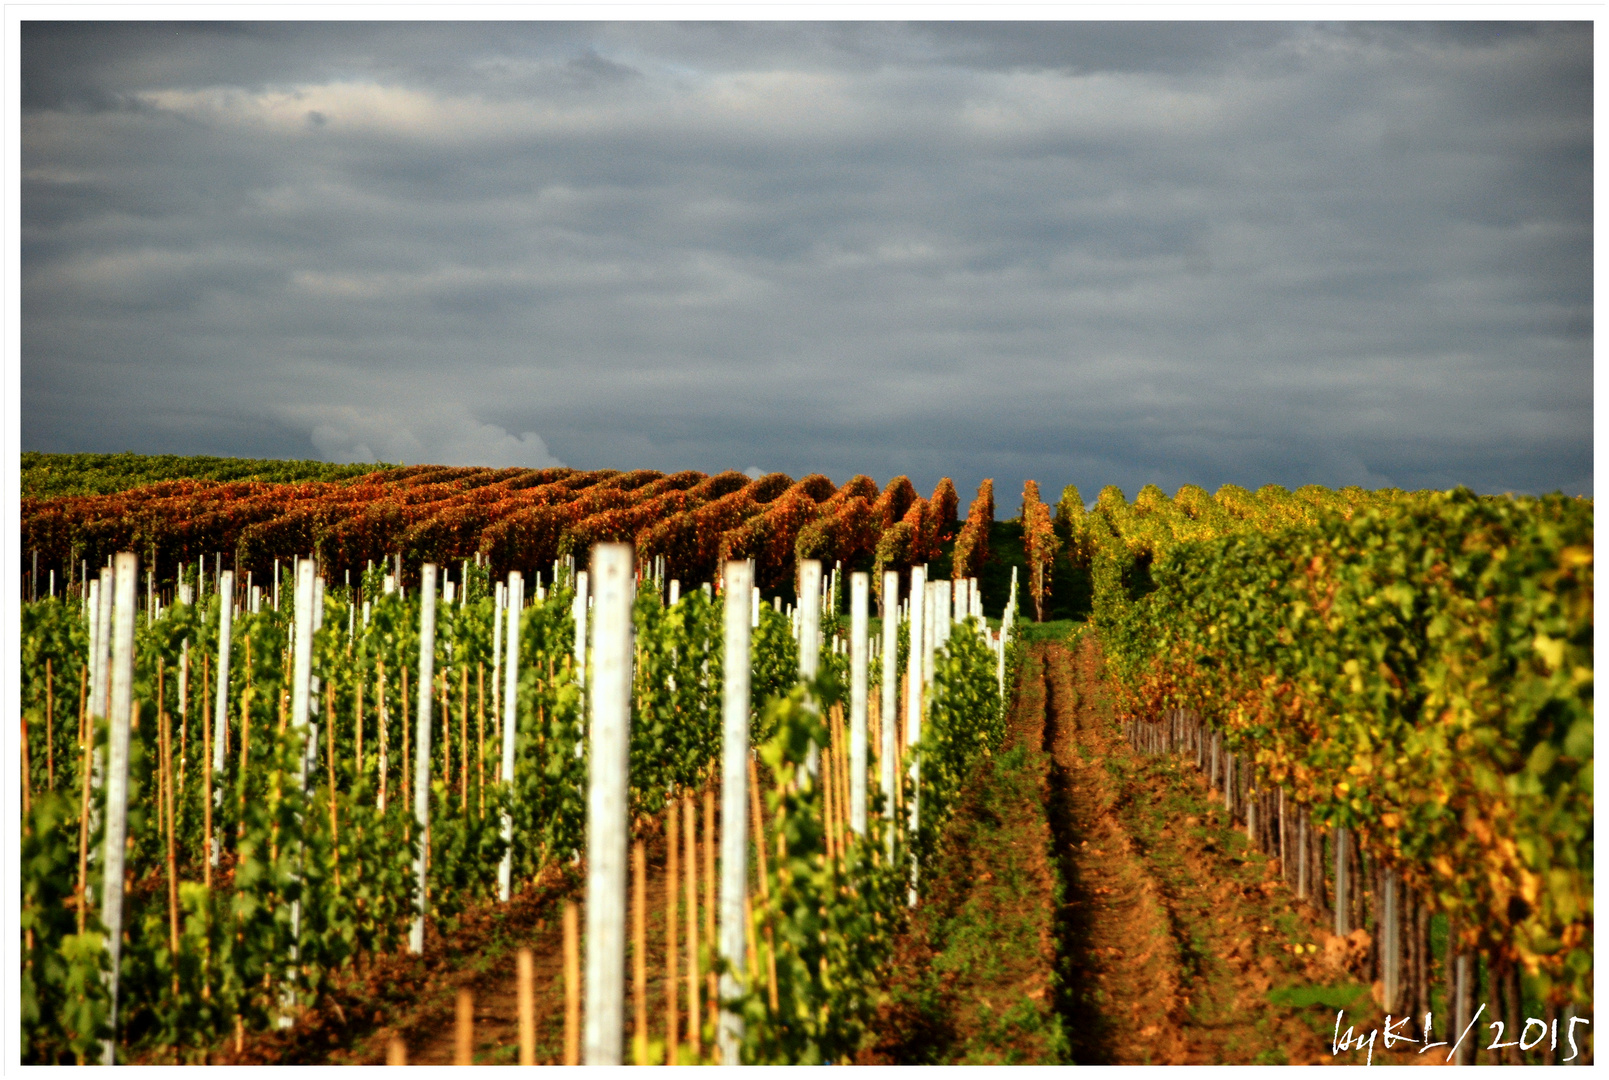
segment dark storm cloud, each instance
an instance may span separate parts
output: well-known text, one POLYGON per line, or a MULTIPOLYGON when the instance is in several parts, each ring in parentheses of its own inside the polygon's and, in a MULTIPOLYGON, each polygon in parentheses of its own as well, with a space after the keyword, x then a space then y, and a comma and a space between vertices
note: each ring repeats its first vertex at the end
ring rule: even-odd
POLYGON ((1586 24, 172 24, 23 24, 23 447, 34 450, 116 449, 396 460, 826 472, 998 481, 1005 510, 1028 475, 1046 487, 1231 482, 1591 491, 1591 26, 1586 24))

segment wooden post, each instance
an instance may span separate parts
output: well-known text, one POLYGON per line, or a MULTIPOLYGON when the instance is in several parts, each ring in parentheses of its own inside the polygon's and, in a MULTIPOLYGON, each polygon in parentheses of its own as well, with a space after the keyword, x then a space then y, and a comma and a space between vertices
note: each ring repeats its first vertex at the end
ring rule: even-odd
POLYGON ((485 678, 484 662, 477 662, 477 774, 478 816, 484 819, 485 801, 485 694, 484 690, 485 678))
POLYGON ((461 1066, 474 1065, 474 1000, 473 991, 466 987, 460 987, 457 991, 456 1000, 455 1065, 461 1066))
MULTIPOLYGON (((723 665, 722 812, 720 914, 720 954, 730 968, 720 979, 719 998, 731 999, 739 994, 739 981, 746 969, 745 944, 748 842, 745 805, 749 800, 747 786, 752 765, 748 745, 751 688, 750 648, 752 581, 750 568, 746 560, 728 562, 725 568, 723 665)), ((737 1065, 743 1034, 742 1015, 729 1010, 721 1012, 718 1028, 718 1046, 722 1064, 737 1065)), ((763 843, 763 837, 757 834, 756 843, 763 843)))
POLYGON ((89 739, 83 739, 80 744, 80 774, 82 791, 80 808, 79 863, 77 886, 77 933, 84 934, 87 918, 88 896, 87 888, 90 795, 91 791, 91 770, 89 764, 91 749, 89 739))
POLYGON ((459 787, 459 802, 461 813, 467 809, 468 779, 468 741, 467 736, 468 726, 468 676, 467 663, 460 663, 461 682, 460 720, 459 735, 460 764, 459 787))
MULTIPOLYGON (((205 891, 210 894, 212 887, 212 871, 215 851, 212 820, 213 804, 212 775, 213 771, 211 727, 203 721, 200 725, 203 736, 203 788, 202 797, 203 823, 203 845, 202 860, 205 891)), ((205 657, 203 663, 202 712, 206 699, 207 673, 205 657)))
POLYGON ((24 820, 29 816, 31 803, 31 755, 29 746, 27 718, 25 714, 21 718, 21 746, 20 758, 22 769, 22 807, 24 820))
POLYGON ((176 1002, 179 994, 179 926, 174 814, 174 773, 172 753, 171 722, 161 690, 162 678, 162 664, 159 656, 158 665, 158 720, 159 726, 162 805, 159 810, 163 813, 166 838, 166 870, 170 931, 170 955, 172 959, 172 991, 176 1002))
POLYGON ((519 1065, 535 1065, 534 967, 531 949, 522 946, 517 953, 517 989, 519 1065))
POLYGON ((46 657, 46 714, 47 730, 46 735, 47 757, 47 782, 49 790, 55 791, 54 771, 53 698, 53 675, 52 658, 46 657))
POLYGON ((123 928, 123 898, 127 809, 128 754, 133 710, 134 642, 137 601, 138 559, 133 553, 117 554, 113 582, 115 597, 110 620, 112 655, 110 670, 110 735, 107 758, 105 840, 103 859, 102 922, 105 928, 110 963, 107 978, 109 1001, 107 1026, 112 1036, 102 1042, 103 1064, 115 1065, 118 995, 123 928))
POLYGON ((667 1022, 666 1026, 667 1066, 676 1064, 679 1031, 678 998, 679 993, 678 934, 677 930, 679 875, 679 800, 668 798, 666 804, 667 871, 665 880, 666 970, 665 993, 667 1022))
POLYGON ((836 786, 834 773, 836 765, 832 742, 832 725, 828 722, 829 740, 828 745, 822 757, 822 771, 818 780, 822 793, 822 806, 825 846, 829 862, 836 861, 839 855, 834 808, 836 786))
POLYGON ((426 562, 421 568, 420 596, 421 600, 419 647, 416 755, 414 779, 414 812, 419 831, 419 848, 414 864, 418 892, 417 909, 410 936, 410 953, 422 954, 424 942, 425 916, 428 909, 427 882, 427 866, 429 846, 429 798, 431 721, 434 651, 436 565, 426 562))
POLYGON ((1335 893, 1334 914, 1334 931, 1337 936, 1346 936, 1349 932, 1348 876, 1347 872, 1348 858, 1348 829, 1338 826, 1333 832, 1335 893))
POLYGON ((633 842, 632 856, 633 968, 634 1022, 633 1043, 633 1059, 636 1065, 649 1065, 648 1053, 647 969, 646 964, 646 852, 644 840, 638 839, 633 842))
POLYGON ((701 1042, 701 1010, 699 1006, 699 984, 697 876, 696 831, 696 809, 693 797, 689 794, 682 797, 686 917, 688 1037, 695 1062, 702 1055, 701 1042))
MULTIPOLYGON (((522 581, 519 572, 509 573, 507 589, 507 654, 504 665, 505 671, 504 703, 502 709, 502 756, 501 779, 506 784, 512 785, 514 777, 519 662, 519 621, 522 581)), ((511 815, 505 811, 502 816, 502 838, 507 846, 499 868, 499 900, 506 903, 510 899, 511 888, 513 827, 511 815)))
POLYGON ((185 788, 187 752, 188 716, 188 690, 190 663, 189 654, 189 638, 184 638, 181 645, 181 658, 178 691, 181 733, 179 739, 180 746, 178 762, 178 793, 181 798, 185 788))
POLYGON ((1400 991, 1401 977, 1401 936, 1399 923, 1398 894, 1396 874, 1394 870, 1388 869, 1382 873, 1382 913, 1379 944, 1384 994, 1384 1007, 1387 1012, 1395 1012, 1400 991))
POLYGON ((564 970, 566 1003, 565 1020, 565 1065, 580 1065, 580 1017, 581 1003, 580 990, 579 923, 577 907, 574 901, 566 900, 563 908, 564 970))
POLYGON ((360 663, 353 673, 354 678, 355 745, 353 778, 355 783, 365 776, 365 768, 363 748, 364 738, 364 692, 366 676, 360 663))
POLYGON ((866 787, 867 772, 868 620, 869 574, 854 571, 850 579, 851 602, 851 672, 849 825, 856 835, 864 835, 867 827, 866 787))
POLYGON ((335 684, 333 680, 326 684, 326 717, 327 763, 329 791, 329 806, 331 829, 331 857, 336 895, 340 893, 341 883, 339 861, 337 797, 335 766, 336 751, 335 744, 335 684))
POLYGON ((388 1042, 387 1055, 387 1066, 407 1066, 407 1049, 406 1044, 400 1036, 393 1035, 388 1042))
MULTIPOLYGON (((769 841, 762 822, 757 769, 753 756, 748 760, 748 775, 752 824, 755 834, 755 849, 757 857, 757 879, 762 904, 768 904, 769 898, 768 869, 766 848, 769 841)), ((767 951, 766 955, 769 1005, 773 1015, 778 1009, 778 997, 773 929, 768 919, 766 928, 767 951)))
POLYGON ((593 631, 594 673, 590 689, 591 709, 587 838, 587 975, 586 1060, 589 1065, 619 1065, 623 1057, 625 916, 630 719, 632 680, 632 547, 627 544, 598 544, 592 551, 592 581, 596 591, 596 624, 593 631))
POLYGON ((400 725, 403 741, 399 772, 399 785, 403 795, 405 815, 412 813, 411 789, 408 783, 409 777, 409 769, 410 733, 408 725, 408 668, 399 662, 400 691, 398 697, 401 714, 400 725))
POLYGON ((1297 824, 1298 832, 1297 849, 1297 897, 1304 900, 1308 898, 1309 856, 1309 833, 1308 814, 1304 811, 1298 814, 1297 824))
MULTIPOLYGON (((717 904, 715 842, 715 799, 713 786, 707 782, 703 791, 704 938, 713 950, 718 950, 719 942, 716 933, 716 910, 717 904)), ((718 978, 713 968, 706 973, 706 991, 709 1020, 712 1027, 719 1028, 718 993, 718 978)))
POLYGON ((376 665, 377 688, 376 705, 379 749, 377 763, 378 777, 377 808, 382 815, 385 813, 388 787, 389 762, 388 758, 389 740, 389 723, 386 706, 386 677, 384 661, 380 658, 376 665))

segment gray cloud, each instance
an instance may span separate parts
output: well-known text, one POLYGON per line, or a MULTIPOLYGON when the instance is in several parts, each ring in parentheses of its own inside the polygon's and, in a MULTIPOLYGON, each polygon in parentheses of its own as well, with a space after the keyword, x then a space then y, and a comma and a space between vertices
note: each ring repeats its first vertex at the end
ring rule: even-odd
POLYGON ((1592 45, 1590 24, 117 24, 28 22, 22 42, 23 447, 46 450, 132 450, 500 464, 811 471, 999 483, 1003 509, 1028 475, 1046 486, 1308 483, 1592 490, 1592 45))

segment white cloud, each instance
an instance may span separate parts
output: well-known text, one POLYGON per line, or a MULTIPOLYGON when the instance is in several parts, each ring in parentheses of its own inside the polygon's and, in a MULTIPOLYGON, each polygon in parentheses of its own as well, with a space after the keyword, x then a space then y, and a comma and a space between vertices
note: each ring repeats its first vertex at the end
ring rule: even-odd
POLYGON ((536 468, 559 467, 565 464, 551 454, 541 436, 528 431, 516 436, 496 425, 475 419, 463 403, 450 403, 412 414, 389 410, 341 406, 315 406, 283 410, 288 424, 311 424, 310 440, 325 459, 338 462, 383 461, 495 467, 523 466, 536 468))

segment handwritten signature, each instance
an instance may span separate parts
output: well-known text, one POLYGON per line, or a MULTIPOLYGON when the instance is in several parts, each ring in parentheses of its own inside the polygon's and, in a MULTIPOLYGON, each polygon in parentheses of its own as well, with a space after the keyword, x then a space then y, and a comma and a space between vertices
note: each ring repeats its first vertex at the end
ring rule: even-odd
MULTIPOLYGON (((1382 1036, 1383 1048, 1391 1051, 1399 1043, 1415 1044, 1421 1041, 1403 1032, 1413 1017, 1404 1015, 1394 1025, 1392 1015, 1386 1015, 1384 1027, 1356 1033, 1352 1025, 1341 1031, 1345 1010, 1339 1010, 1337 1015, 1332 1045, 1332 1057, 1349 1050, 1367 1050, 1366 1064, 1372 1065, 1372 1055, 1377 1037, 1382 1036)), ((1495 1030, 1492 1042, 1485 1050, 1500 1050, 1516 1046, 1525 1051, 1530 1051, 1551 1035, 1550 1049, 1557 1050, 1559 1037, 1559 1022, 1555 1019, 1551 1025, 1541 1019, 1527 1018, 1517 1039, 1509 1042, 1502 1042, 1505 1024, 1497 1019, 1486 1025, 1495 1030), (1534 1025, 1540 1031, 1527 1041, 1534 1025)), ((1565 1033, 1571 1054, 1561 1060, 1569 1062, 1580 1054, 1575 1038, 1575 1029, 1578 1024, 1590 1024, 1590 1019, 1582 1017, 1569 1017, 1565 1033)), ((1451 1061, 1484 1012, 1486 1006, 1484 1002, 1447 1053, 1446 1061, 1451 1061)), ((1417 1052, 1421 1055, 1431 1049, 1449 1045, 1445 1041, 1431 1042, 1433 1013, 1425 1013, 1423 1045, 1417 1052)))

